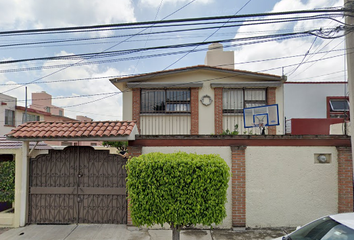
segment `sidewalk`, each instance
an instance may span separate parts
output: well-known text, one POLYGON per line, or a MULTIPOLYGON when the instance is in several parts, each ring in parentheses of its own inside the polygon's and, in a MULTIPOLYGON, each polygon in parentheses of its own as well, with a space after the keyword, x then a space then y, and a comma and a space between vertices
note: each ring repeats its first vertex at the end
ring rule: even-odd
MULTIPOLYGON (((115 225, 105 224, 101 225, 93 224, 82 224, 78 225, 31 225, 21 228, 17 228, 6 230, 0 229, 0 240, 102 240, 170 240, 172 235, 170 230, 153 230, 141 229, 134 227, 128 227, 125 225, 115 225)), ((216 229, 214 230, 185 230, 181 231, 181 240, 265 240, 269 240, 281 236, 285 234, 284 230, 280 229, 264 229, 242 230, 222 230, 216 229)))

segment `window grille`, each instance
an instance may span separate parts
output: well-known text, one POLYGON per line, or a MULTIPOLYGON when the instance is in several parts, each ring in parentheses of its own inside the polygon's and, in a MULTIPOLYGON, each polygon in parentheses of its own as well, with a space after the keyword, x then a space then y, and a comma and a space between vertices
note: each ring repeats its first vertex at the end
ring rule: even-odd
POLYGON ((140 112, 143 113, 155 114, 182 113, 190 113, 190 90, 188 89, 159 90, 143 89, 141 92, 141 107, 140 112))

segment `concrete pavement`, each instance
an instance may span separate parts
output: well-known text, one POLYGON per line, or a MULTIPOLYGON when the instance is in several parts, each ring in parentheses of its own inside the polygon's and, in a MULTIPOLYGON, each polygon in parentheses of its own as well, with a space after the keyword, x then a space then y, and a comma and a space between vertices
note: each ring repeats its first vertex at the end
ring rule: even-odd
MULTIPOLYGON (((2 233, 0 232, 0 240, 168 240, 172 238, 172 234, 170 230, 153 230, 141 229, 124 225, 96 224, 81 224, 79 225, 31 225, 24 227, 11 229, 2 233)), ((216 230, 185 230, 181 231, 181 240, 249 240, 269 240, 281 236, 285 234, 283 229, 269 229, 247 230, 216 230)))

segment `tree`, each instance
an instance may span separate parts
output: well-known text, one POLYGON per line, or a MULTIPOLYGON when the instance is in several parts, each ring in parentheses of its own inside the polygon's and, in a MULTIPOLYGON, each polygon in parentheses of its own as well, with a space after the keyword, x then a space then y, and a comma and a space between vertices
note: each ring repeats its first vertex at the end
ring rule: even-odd
POLYGON ((126 141, 103 141, 102 144, 104 146, 114 147, 117 148, 118 152, 123 155, 127 152, 127 150, 128 142, 126 141))
POLYGON ((15 161, 3 161, 5 162, 0 162, 0 202, 14 202, 15 188, 15 161))
POLYGON ((226 193, 230 176, 230 170, 226 163, 220 156, 212 154, 206 155, 189 154, 182 152, 172 154, 152 153, 142 155, 128 160, 126 167, 128 175, 127 182, 128 197, 130 200, 129 207, 133 224, 139 226, 144 225, 151 226, 155 224, 160 224, 169 223, 173 233, 173 239, 178 240, 180 231, 183 227, 191 225, 200 224, 210 226, 214 223, 219 225, 226 216, 225 204, 227 199, 226 193))

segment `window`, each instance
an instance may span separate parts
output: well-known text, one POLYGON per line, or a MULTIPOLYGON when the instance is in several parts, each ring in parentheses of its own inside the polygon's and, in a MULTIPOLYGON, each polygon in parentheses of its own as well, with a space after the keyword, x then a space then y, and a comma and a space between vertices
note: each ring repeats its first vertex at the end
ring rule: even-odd
MULTIPOLYGON (((27 114, 27 122, 36 121, 40 121, 40 116, 35 115, 31 114, 27 114)), ((23 117, 22 118, 24 123, 25 117, 25 113, 23 113, 23 117)))
POLYGON ((327 97, 327 103, 328 101, 327 110, 327 117, 332 118, 343 118, 347 119, 349 116, 349 102, 347 97, 327 97))
POLYGON ((51 110, 50 107, 46 107, 45 110, 46 108, 46 112, 50 113, 51 110))
POLYGON ((244 108, 254 107, 266 105, 267 103, 266 93, 266 89, 224 89, 223 92, 223 113, 242 113, 244 108))
POLYGON ((5 125, 11 126, 15 126, 15 111, 10 110, 6 109, 5 110, 5 125))
POLYGON ((59 116, 63 116, 63 110, 59 110, 59 116))
POLYGON ((183 89, 165 90, 145 90, 145 89, 141 91, 141 113, 190 113, 190 90, 183 89))
POLYGON ((332 111, 336 112, 340 112, 349 111, 349 105, 348 100, 344 99, 333 99, 328 102, 330 102, 331 110, 332 111))

